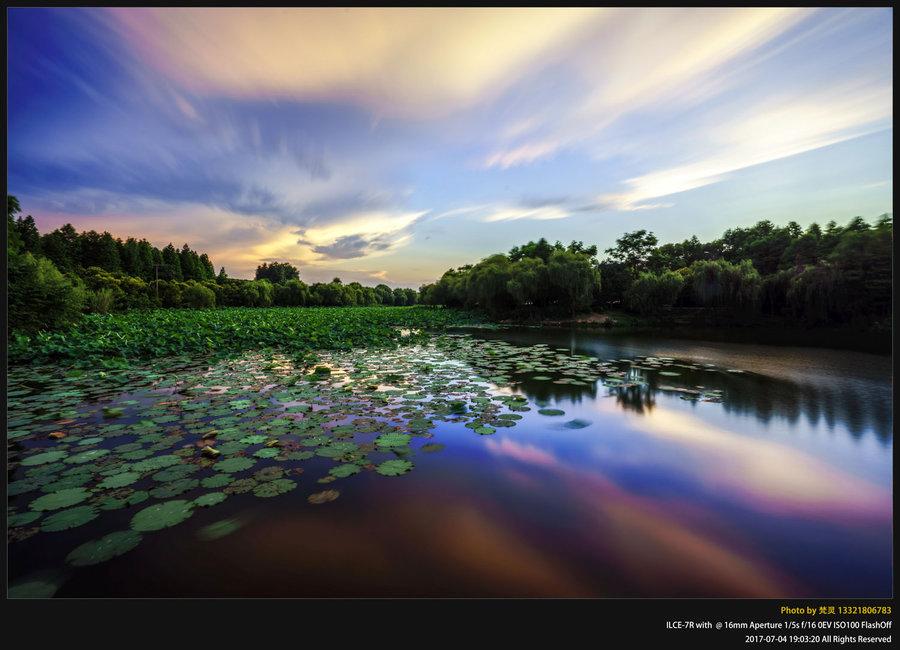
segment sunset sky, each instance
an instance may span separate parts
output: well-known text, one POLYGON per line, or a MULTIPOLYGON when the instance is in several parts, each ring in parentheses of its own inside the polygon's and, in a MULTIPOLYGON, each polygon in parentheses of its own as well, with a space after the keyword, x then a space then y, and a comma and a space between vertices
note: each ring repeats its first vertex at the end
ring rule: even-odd
POLYGON ((158 245, 187 243, 236 277, 250 277, 260 261, 291 261, 308 283, 333 278, 416 287, 449 269, 541 236, 608 246, 624 232, 645 227, 664 241, 715 237, 729 227, 767 219, 807 223, 892 213, 892 9, 163 9, 13 9, 8 10, 9 60, 8 187, 44 233, 62 224, 148 239, 158 245))

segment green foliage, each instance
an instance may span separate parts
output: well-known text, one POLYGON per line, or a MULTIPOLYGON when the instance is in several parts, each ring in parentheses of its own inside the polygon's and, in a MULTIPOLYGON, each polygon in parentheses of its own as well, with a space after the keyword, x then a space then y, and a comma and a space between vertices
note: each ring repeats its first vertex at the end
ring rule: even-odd
POLYGON ((215 306, 216 298, 215 293, 210 289, 196 282, 187 283, 187 285, 182 293, 181 305, 185 307, 196 308, 207 308, 215 306))
POLYGON ((567 248, 558 243, 552 246, 542 239, 513 249, 509 255, 495 254, 474 265, 448 270, 438 282, 421 288, 421 300, 429 304, 443 304, 449 306, 463 306, 484 310, 496 317, 520 313, 544 314, 549 313, 572 314, 589 309, 600 289, 600 273, 593 255, 595 247, 586 249, 581 242, 573 242, 567 248))
POLYGON ((372 307, 337 310, 322 308, 295 309, 291 308, 166 310, 133 311, 122 314, 89 314, 75 326, 59 332, 44 332, 33 338, 25 338, 11 342, 9 356, 15 360, 50 358, 93 364, 96 357, 115 357, 135 359, 208 352, 232 352, 263 348, 281 349, 302 357, 316 349, 346 350, 356 347, 375 347, 392 346, 401 341, 414 342, 421 340, 424 335, 402 337, 399 327, 415 330, 437 329, 480 322, 477 318, 463 311, 418 307, 372 307))
POLYGON ((750 312, 756 307, 761 286, 761 277, 749 260, 743 260, 738 265, 722 260, 696 262, 689 267, 688 272, 693 298, 701 306, 727 309, 733 312, 750 312))
POLYGON ((266 280, 273 284, 283 284, 291 280, 299 280, 299 272, 296 267, 286 262, 272 262, 271 264, 265 263, 257 267, 255 275, 255 280, 266 280))
POLYGON ((9 283, 8 304, 10 330, 32 333, 44 329, 57 329, 71 324, 78 320, 86 295, 84 287, 76 278, 69 277, 60 272, 49 259, 26 252, 22 254, 11 254, 8 259, 8 279, 9 283))

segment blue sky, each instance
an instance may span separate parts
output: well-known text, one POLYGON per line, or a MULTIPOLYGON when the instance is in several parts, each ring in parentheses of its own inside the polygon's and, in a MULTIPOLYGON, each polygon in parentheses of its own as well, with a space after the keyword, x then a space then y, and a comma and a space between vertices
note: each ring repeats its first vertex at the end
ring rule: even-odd
POLYGON ((344 279, 415 287, 454 267, 541 236, 608 246, 624 232, 645 227, 664 241, 715 237, 729 227, 767 219, 805 223, 892 213, 892 10, 888 9, 117 9, 17 9, 9 9, 9 188, 45 232, 66 222, 123 236, 145 236, 157 244, 188 242, 236 277, 249 277, 261 261, 284 260, 297 264, 305 281, 344 279))

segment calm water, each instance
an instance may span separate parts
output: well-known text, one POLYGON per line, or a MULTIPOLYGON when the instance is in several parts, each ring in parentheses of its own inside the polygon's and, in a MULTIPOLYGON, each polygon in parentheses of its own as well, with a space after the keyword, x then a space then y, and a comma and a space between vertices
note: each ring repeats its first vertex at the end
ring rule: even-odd
MULTIPOLYGON (((269 500, 239 493, 213 508, 199 510, 183 524, 148 535, 137 548, 111 561, 89 567, 62 569, 61 557, 86 539, 82 527, 10 543, 10 582, 47 570, 61 579, 56 596, 609 596, 891 597, 892 593, 892 418, 890 358, 854 352, 619 337, 582 332, 528 330, 477 335, 524 345, 541 343, 606 360, 641 356, 672 357, 680 364, 743 370, 739 373, 678 368, 678 377, 632 371, 643 383, 626 388, 563 385, 528 380, 516 389, 537 406, 565 410, 565 418, 545 417, 532 410, 515 426, 481 436, 455 422, 438 422, 430 441, 445 444, 443 451, 415 456, 416 471, 391 479, 366 471, 340 481, 340 499, 313 507, 299 490, 269 500), (243 526, 219 540, 201 540, 196 531, 222 518, 234 518, 243 526), (697 387, 722 390, 722 402, 691 401, 664 387, 697 387), (567 429, 561 422, 575 418, 591 424, 579 429, 567 429)), ((103 532, 127 528, 134 509, 105 512, 103 532)), ((303 476, 330 465, 325 458, 313 458, 303 476)))

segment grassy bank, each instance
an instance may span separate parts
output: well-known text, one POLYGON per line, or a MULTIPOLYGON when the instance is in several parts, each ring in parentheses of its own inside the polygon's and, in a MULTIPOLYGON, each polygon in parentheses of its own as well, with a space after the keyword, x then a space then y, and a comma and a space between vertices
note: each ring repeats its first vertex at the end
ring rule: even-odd
POLYGON ((343 350, 359 347, 391 346, 403 341, 415 341, 418 335, 400 332, 400 328, 415 330, 437 329, 484 323, 479 317, 464 311, 431 307, 417 307, 273 308, 165 309, 126 312, 122 314, 91 314, 69 329, 53 332, 40 332, 33 336, 16 335, 10 342, 9 357, 11 363, 26 361, 55 361, 86 364, 102 359, 136 360, 188 354, 241 352, 245 350, 272 348, 296 355, 305 355, 314 350, 343 350))

